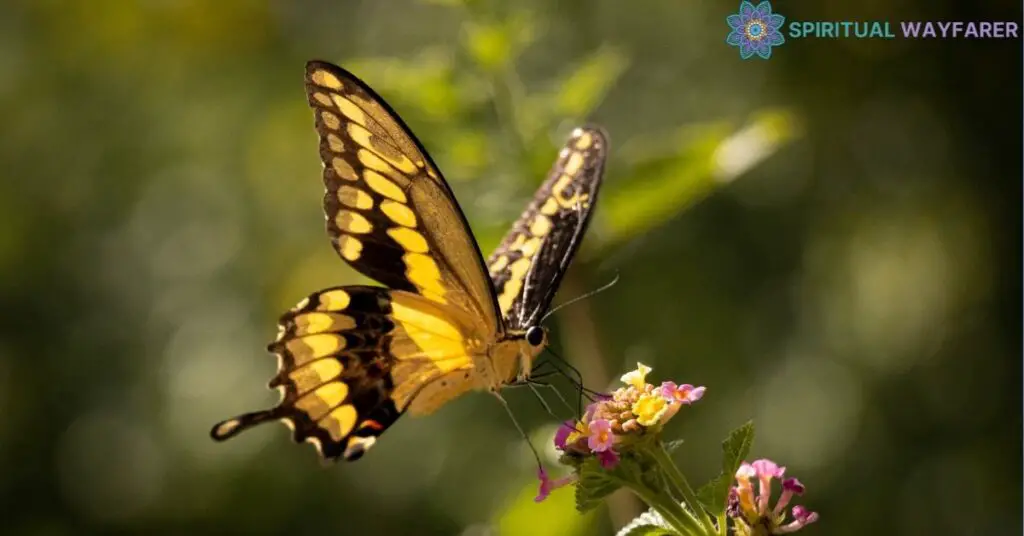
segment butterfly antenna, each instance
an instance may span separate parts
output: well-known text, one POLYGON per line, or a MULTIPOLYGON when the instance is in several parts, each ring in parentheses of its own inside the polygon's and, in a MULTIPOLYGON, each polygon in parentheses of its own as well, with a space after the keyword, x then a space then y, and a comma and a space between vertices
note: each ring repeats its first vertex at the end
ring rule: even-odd
POLYGON ((619 274, 618 271, 612 281, 596 289, 579 296, 559 305, 551 310, 543 316, 540 323, 541 323, 557 311, 565 307, 591 297, 612 287, 619 282, 619 274))
POLYGON ((506 400, 502 397, 500 393, 496 391, 491 391, 494 395, 501 403, 509 417, 520 434, 529 447, 536 461, 539 471, 544 469, 539 454, 522 427, 514 415, 506 400))

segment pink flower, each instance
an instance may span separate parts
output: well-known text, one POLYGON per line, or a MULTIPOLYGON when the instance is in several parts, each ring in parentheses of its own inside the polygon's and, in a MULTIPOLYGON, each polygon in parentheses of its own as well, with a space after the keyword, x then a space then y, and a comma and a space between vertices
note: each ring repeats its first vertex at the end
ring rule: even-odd
POLYGON ((554 439, 554 443, 557 448, 564 451, 566 449, 567 441, 572 434, 576 433, 575 425, 574 421, 569 420, 561 424, 557 430, 554 439))
POLYGON ((673 382, 667 381, 662 383, 660 390, 660 394, 671 402, 689 405, 701 399, 706 390, 704 386, 698 387, 688 384, 678 385, 673 382))
POLYGON ((598 460, 604 469, 612 469, 617 465, 620 459, 619 455, 615 451, 614 449, 609 449, 597 453, 598 460))
POLYGON ((777 529, 773 534, 785 534, 795 532, 805 526, 817 521, 819 517, 817 513, 808 510, 802 506, 797 505, 792 508, 792 513, 794 517, 794 521, 777 529))
POLYGON ((742 463, 735 474, 736 484, 730 491, 727 513, 742 530, 737 531, 738 534, 750 534, 750 527, 764 527, 769 531, 765 534, 784 534, 794 532, 818 519, 818 514, 798 505, 791 509, 794 521, 781 526, 786 517, 785 510, 794 496, 802 495, 806 488, 797 478, 788 478, 782 481, 782 494, 773 508, 769 511, 772 479, 777 478, 781 479, 787 469, 768 459, 760 459, 750 463, 742 463), (755 476, 758 480, 759 487, 756 497, 752 480, 755 476))
POLYGON ((602 452, 611 448, 614 441, 614 436, 611 424, 607 419, 597 419, 590 422, 588 428, 588 446, 592 452, 602 452))
POLYGON ((783 492, 776 504, 775 508, 773 510, 773 515, 779 515, 789 503, 794 495, 798 496, 802 495, 805 489, 798 479, 794 478, 788 478, 783 481, 783 492))
POLYGON ((758 508, 758 512, 762 515, 767 512, 767 508, 771 493, 771 482, 772 478, 781 478, 785 472, 785 467, 779 466, 769 459, 760 459, 753 462, 751 465, 756 472, 759 479, 758 508))
POLYGON ((573 482, 575 479, 575 475, 570 475, 554 480, 550 479, 545 470, 542 467, 538 469, 538 476, 540 483, 538 494, 535 498, 535 502, 540 502, 546 499, 551 492, 558 488, 563 487, 573 482))

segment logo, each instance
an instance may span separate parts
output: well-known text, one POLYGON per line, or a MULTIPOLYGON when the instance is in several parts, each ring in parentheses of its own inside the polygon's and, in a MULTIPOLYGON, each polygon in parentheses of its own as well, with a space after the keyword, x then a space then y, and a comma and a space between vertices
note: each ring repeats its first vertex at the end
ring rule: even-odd
POLYGON ((785 39, 781 31, 785 20, 784 16, 772 13, 772 8, 770 2, 766 0, 761 2, 755 7, 750 1, 745 0, 741 2, 739 12, 726 18, 726 22, 732 30, 726 38, 726 43, 739 48, 740 57, 745 60, 757 56, 763 59, 769 59, 771 55, 771 49, 784 43, 785 39))

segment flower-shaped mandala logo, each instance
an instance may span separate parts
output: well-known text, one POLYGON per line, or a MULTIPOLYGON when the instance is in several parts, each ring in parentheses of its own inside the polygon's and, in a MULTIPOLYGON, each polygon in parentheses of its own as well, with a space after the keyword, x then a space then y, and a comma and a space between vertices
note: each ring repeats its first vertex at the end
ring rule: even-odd
POLYGON ((726 40, 728 44, 739 47, 741 59, 748 59, 755 55, 765 59, 771 58, 771 47, 783 44, 785 40, 781 32, 785 17, 778 14, 773 14, 770 2, 762 1, 755 7, 751 2, 744 0, 740 5, 739 13, 727 16, 727 23, 732 30, 726 40))

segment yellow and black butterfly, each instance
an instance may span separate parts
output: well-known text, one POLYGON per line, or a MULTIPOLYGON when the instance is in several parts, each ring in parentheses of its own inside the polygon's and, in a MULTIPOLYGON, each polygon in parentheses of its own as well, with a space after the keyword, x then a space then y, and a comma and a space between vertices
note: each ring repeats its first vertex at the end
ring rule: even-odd
POLYGON ((258 424, 280 419, 293 430, 293 440, 313 442, 324 459, 358 460, 402 414, 425 415, 468 390, 496 391, 529 375, 533 359, 547 344, 546 330, 537 323, 548 308, 585 230, 600 187, 608 140, 599 128, 576 129, 532 202, 486 264, 452 192, 427 153, 398 115, 366 84, 347 71, 326 62, 312 61, 306 65, 305 87, 319 137, 326 193, 323 201, 328 235, 339 256, 357 271, 385 286, 339 286, 313 293, 281 317, 277 339, 267 348, 279 357, 278 373, 268 384, 281 390, 282 400, 272 409, 247 413, 214 425, 210 435, 222 441, 258 424))

